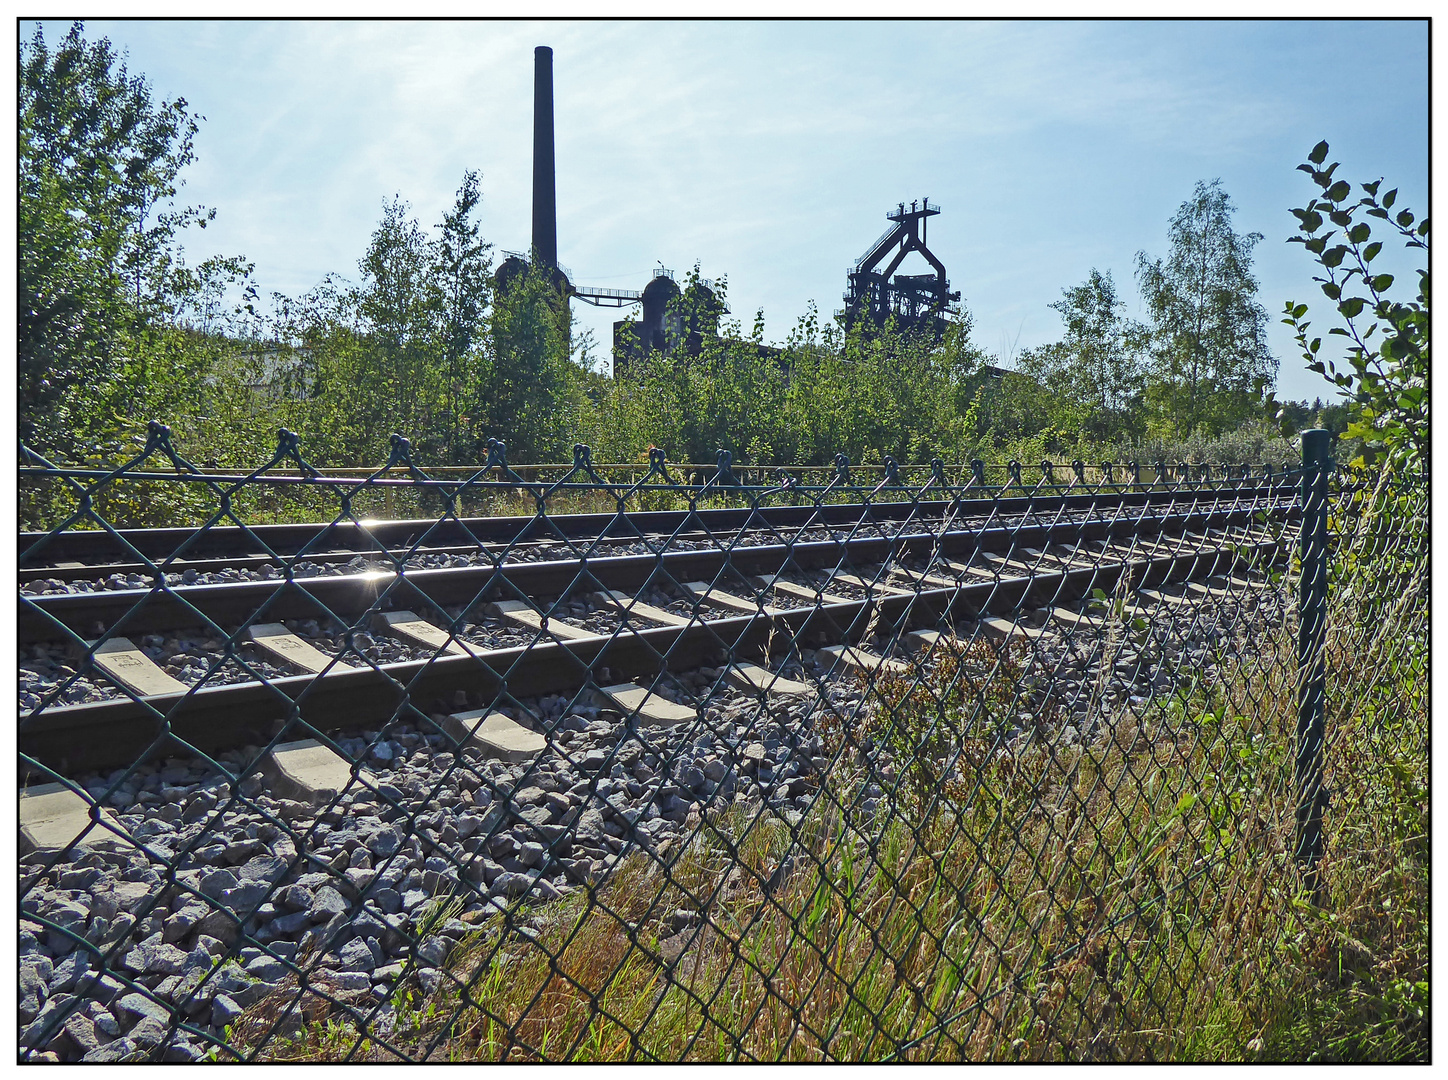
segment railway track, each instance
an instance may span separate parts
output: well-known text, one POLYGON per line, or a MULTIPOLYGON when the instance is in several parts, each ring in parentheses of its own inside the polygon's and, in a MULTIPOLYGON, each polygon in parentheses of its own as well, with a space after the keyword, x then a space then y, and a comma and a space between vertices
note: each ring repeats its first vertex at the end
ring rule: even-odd
MULTIPOLYGON (((1268 533, 1293 518, 1289 504, 1232 496, 1185 507, 1142 494, 1084 517, 1070 495, 1011 521, 998 503, 997 523, 935 529, 897 508, 791 508, 766 524, 776 541, 626 555, 602 555, 426 570, 383 569, 332 576, 23 596, 18 633, 22 648, 76 649, 96 638, 123 639, 120 657, 97 656, 88 675, 101 699, 60 705, 64 685, 45 688, 21 719, 21 752, 66 775, 136 760, 162 733, 208 751, 269 739, 273 721, 290 710, 319 732, 383 723, 407 704, 432 712, 461 693, 484 698, 549 694, 707 666, 727 654, 766 659, 765 642, 788 640, 817 649, 856 645, 867 629, 888 648, 917 628, 978 627, 986 620, 1071 604, 1125 582, 1146 589, 1276 564, 1286 552, 1268 533), (143 642, 191 631, 211 641, 211 655, 191 656, 192 686, 157 668, 143 642), (845 510, 897 526, 890 534, 796 540, 778 530, 816 528, 821 510, 833 525, 852 520, 845 510), (254 639, 247 627, 276 625, 313 655, 309 667, 296 663, 300 645, 254 639), (227 661, 242 668, 219 686, 218 666, 227 661), (367 651, 376 638, 391 641, 393 652, 367 651), (125 683, 122 662, 147 676, 125 683)), ((559 530, 595 538, 618 524, 590 515, 559 530)), ((747 528, 747 511, 701 511, 713 527, 747 528)), ((383 544, 417 533, 417 522, 378 527, 383 544)), ((329 529, 282 527, 292 539, 327 536, 329 529)), ((651 526, 685 527, 689 515, 672 514, 651 526)), ((173 538, 143 537, 158 552, 173 538)))

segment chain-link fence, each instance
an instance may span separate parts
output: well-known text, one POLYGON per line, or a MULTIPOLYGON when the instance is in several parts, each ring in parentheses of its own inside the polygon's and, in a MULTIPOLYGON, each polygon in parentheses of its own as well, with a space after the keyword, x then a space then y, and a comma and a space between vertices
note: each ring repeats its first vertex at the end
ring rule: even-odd
POLYGON ((1382 822, 1426 813, 1426 668, 1426 489, 1333 472, 1325 517, 1305 498, 1318 471, 1188 465, 930 466, 740 475, 728 459, 686 476, 658 455, 623 482, 603 476, 580 446, 573 467, 541 480, 510 469, 501 444, 475 474, 430 477, 396 438, 388 473, 320 477, 286 432, 270 461, 247 475, 196 469, 154 424, 145 452, 118 469, 55 467, 22 449, 20 573, 20 1052, 22 1060, 596 1060, 1133 1059, 1237 1056, 1257 967, 1303 917, 1302 891, 1341 898, 1402 851, 1382 822), (1330 566, 1323 720, 1298 636, 1314 549, 1330 566), (389 487, 419 516, 373 520, 389 487), (1303 521, 1332 539, 1299 557, 1303 521))

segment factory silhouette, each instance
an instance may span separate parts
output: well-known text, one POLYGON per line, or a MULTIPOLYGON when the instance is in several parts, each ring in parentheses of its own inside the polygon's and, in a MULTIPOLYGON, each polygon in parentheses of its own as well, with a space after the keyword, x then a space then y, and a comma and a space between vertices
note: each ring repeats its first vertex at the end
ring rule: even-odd
MULTIPOLYGON (((706 339, 718 339, 720 317, 730 313, 712 280, 691 275, 682 289, 671 271, 660 266, 642 291, 575 286, 572 272, 558 263, 552 48, 535 47, 531 256, 511 251, 495 272, 494 286, 504 294, 535 263, 558 292, 560 316, 566 318, 568 300, 575 299, 600 307, 639 307, 639 317, 613 323, 613 372, 615 377, 625 377, 630 364, 654 352, 699 356, 706 339)), ((881 327, 892 317, 901 330, 923 331, 938 338, 944 333, 960 293, 951 291, 944 266, 926 245, 928 219, 941 213, 938 205, 922 199, 900 204, 885 215, 891 225, 847 271, 848 288, 844 294, 845 308, 834 313, 846 330, 862 321, 881 327), (932 272, 913 276, 896 273, 909 253, 917 252, 932 266, 932 272)), ((780 350, 760 345, 762 354, 782 357, 780 350)))

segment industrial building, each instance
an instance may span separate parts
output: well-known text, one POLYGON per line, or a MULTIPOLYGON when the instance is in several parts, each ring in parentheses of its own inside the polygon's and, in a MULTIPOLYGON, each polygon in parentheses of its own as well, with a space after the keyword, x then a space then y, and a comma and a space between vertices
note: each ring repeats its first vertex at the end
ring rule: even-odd
MULTIPOLYGON (((527 269, 532 258, 545 270, 558 291, 560 315, 566 319, 568 300, 575 299, 601 307, 640 307, 639 317, 613 323, 613 367, 615 378, 627 373, 629 365, 654 351, 698 356, 706 338, 718 337, 720 316, 730 313, 710 279, 694 278, 681 289, 670 270, 660 267, 643 291, 576 286, 570 272, 558 263, 552 49, 546 46, 535 47, 535 87, 531 256, 510 252, 494 274, 495 288, 504 293, 527 269)), ((881 327, 892 317, 899 328, 942 335, 961 293, 951 291, 943 264, 927 247, 928 219, 941 213, 939 206, 923 199, 900 205, 885 215, 892 225, 847 272, 846 308, 834 314, 847 329, 863 321, 881 327), (932 274, 905 275, 897 272, 905 256, 917 251, 933 268, 932 274)))

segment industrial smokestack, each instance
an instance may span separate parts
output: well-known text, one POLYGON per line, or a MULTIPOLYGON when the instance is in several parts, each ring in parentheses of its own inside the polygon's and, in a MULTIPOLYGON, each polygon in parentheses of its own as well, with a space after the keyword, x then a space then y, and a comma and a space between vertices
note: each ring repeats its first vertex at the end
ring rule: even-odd
POLYGON ((557 237, 552 68, 552 49, 546 46, 537 46, 535 50, 535 95, 533 169, 532 245, 540 262, 550 268, 557 266, 557 237))

